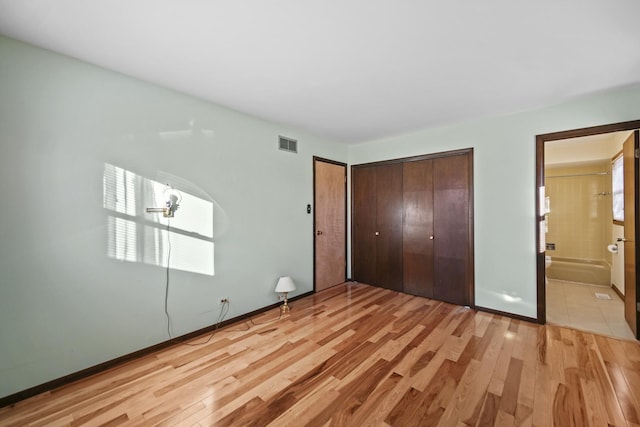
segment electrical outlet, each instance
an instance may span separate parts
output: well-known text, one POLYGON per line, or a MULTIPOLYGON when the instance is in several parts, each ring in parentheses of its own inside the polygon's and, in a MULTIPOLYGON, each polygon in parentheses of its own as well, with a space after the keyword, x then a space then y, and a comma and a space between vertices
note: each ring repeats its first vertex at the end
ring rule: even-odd
POLYGON ((227 298, 222 298, 220 301, 221 304, 229 303, 229 299, 227 298))

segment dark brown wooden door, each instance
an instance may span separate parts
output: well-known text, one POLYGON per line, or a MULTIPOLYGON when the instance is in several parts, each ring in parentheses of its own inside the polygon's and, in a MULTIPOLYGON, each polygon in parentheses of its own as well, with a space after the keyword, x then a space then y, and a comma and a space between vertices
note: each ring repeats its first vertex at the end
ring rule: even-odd
POLYGON ((352 278, 357 281, 368 284, 377 284, 376 269, 376 238, 375 234, 376 228, 376 202, 377 198, 376 189, 376 171, 374 167, 352 168, 352 218, 352 278))
POLYGON ((376 243, 377 285, 393 290, 402 291, 403 287, 402 262, 402 216, 403 212, 402 187, 402 163, 395 163, 376 167, 376 186, 377 196, 376 200, 377 228, 375 233, 376 243))
POLYGON ((353 279, 360 282, 400 291, 402 290, 402 165, 398 163, 378 166, 358 167, 352 169, 353 199, 353 263, 352 270, 353 279))
POLYGON ((471 201, 472 157, 470 151, 466 154, 433 159, 433 180, 434 262, 434 273, 433 298, 461 305, 471 305, 473 300, 472 291, 472 240, 471 217, 471 201))
POLYGON ((472 283, 471 182, 472 159, 470 151, 462 154, 409 162, 405 162, 403 169, 403 201, 404 205, 403 244, 403 260, 404 292, 463 305, 470 305, 473 300, 472 283))
POLYGON ((316 292, 344 282, 346 278, 346 165, 314 157, 314 194, 315 198, 314 207, 314 239, 315 243, 314 252, 314 282, 316 292))
POLYGON ((638 224, 639 202, 638 189, 640 189, 638 160, 635 155, 639 147, 639 131, 634 131, 632 135, 623 143, 624 196, 624 244, 625 310, 625 318, 635 336, 640 339, 640 330, 638 312, 638 303, 640 303, 638 292, 638 257, 637 243, 640 232, 640 225, 638 224))
POLYGON ((410 294, 433 298, 433 278, 434 268, 433 255, 433 160, 428 159, 403 163, 403 207, 404 211, 403 224, 403 279, 404 291, 410 294))

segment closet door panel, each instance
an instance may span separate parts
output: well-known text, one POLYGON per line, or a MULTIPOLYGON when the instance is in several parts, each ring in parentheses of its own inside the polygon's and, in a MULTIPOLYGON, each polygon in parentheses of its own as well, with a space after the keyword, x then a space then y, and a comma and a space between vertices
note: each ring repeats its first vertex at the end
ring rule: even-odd
POLYGON ((470 268, 471 264, 470 233, 470 189, 471 157, 467 154, 434 159, 434 298, 461 305, 470 305, 470 299, 471 275, 470 268))
POLYGON ((361 168, 352 168, 352 195, 353 199, 352 208, 352 228, 352 276, 354 280, 368 284, 376 284, 376 263, 376 246, 377 242, 375 234, 376 228, 376 172, 374 167, 363 167, 361 168))
POLYGON ((377 262, 377 285, 390 289, 402 291, 403 287, 402 282, 402 217, 403 213, 402 202, 402 163, 376 166, 376 184, 377 196, 376 200, 377 222, 376 248, 377 262))
POLYGON ((421 160, 404 163, 403 168, 403 278, 404 292, 429 298, 433 298, 433 242, 432 238, 433 232, 433 160, 421 160))

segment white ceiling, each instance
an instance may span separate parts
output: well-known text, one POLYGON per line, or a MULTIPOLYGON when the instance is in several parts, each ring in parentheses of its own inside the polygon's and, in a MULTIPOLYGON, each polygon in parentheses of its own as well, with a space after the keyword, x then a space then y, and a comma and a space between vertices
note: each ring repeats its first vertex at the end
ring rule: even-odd
POLYGON ((0 0, 0 33, 15 38, 266 119, 291 125, 348 143, 359 142, 456 122, 547 106, 581 95, 640 82, 640 2, 636 0, 447 0, 99 0, 0 0))
POLYGON ((545 142, 545 167, 556 167, 592 163, 600 163, 604 161, 610 162, 622 149, 623 142, 631 135, 632 131, 622 131, 561 140, 549 141, 545 142))

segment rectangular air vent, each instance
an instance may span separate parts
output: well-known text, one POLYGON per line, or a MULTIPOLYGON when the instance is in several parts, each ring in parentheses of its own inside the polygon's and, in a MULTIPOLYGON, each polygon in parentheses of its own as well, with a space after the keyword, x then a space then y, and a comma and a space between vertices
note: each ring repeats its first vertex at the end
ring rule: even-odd
POLYGON ((293 153, 297 153, 297 140, 281 136, 279 136, 279 149, 285 151, 291 152, 293 153))

